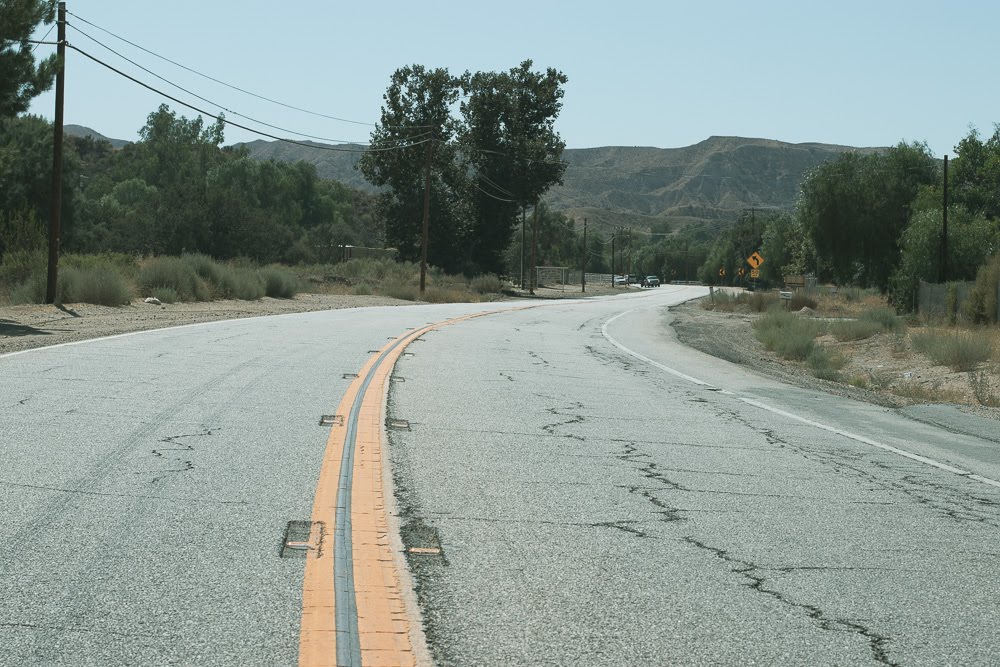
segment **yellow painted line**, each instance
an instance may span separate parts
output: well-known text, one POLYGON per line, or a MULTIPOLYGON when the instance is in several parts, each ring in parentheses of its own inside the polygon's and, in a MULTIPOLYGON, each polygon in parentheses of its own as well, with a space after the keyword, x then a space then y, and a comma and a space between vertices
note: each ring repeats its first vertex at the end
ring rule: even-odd
MULTIPOLYGON (((410 343, 431 330, 481 316, 507 311, 496 310, 468 315, 425 326, 390 341, 367 361, 349 387, 338 407, 337 414, 349 414, 367 377, 386 350, 399 343, 379 364, 363 397, 357 423, 351 498, 352 552, 361 661, 364 666, 409 667, 417 663, 411 633, 422 629, 411 624, 391 547, 385 499, 386 490, 383 481, 384 399, 387 383, 396 362, 410 343)), ((300 635, 299 666, 304 667, 337 666, 334 560, 334 540, 338 482, 348 427, 346 419, 332 427, 322 464, 312 512, 313 532, 308 542, 316 547, 307 554, 303 590, 303 608, 300 635)))
MULTIPOLYGON (((325 540, 307 554, 304 576, 299 658, 299 665, 317 667, 336 666, 336 637, 333 535, 336 511, 337 483, 347 428, 345 419, 332 426, 321 467, 311 518, 313 526, 310 542, 317 543, 320 539, 320 525, 324 528, 325 540)), ((347 415, 363 383, 363 377, 379 357, 375 355, 368 360, 357 378, 352 381, 338 408, 337 414, 347 415)))

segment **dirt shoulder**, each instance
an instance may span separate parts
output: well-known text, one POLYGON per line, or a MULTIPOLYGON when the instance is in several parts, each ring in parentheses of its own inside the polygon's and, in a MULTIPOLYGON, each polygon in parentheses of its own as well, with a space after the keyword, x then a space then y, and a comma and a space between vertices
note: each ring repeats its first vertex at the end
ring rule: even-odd
POLYGON ((223 300, 219 301, 154 305, 136 299, 129 306, 109 307, 89 304, 0 306, 0 354, 40 347, 132 332, 212 321, 325 310, 374 306, 406 306, 414 303, 388 297, 327 294, 300 294, 291 299, 264 298, 258 301, 223 300))
MULTIPOLYGON (((153 305, 137 299, 127 306, 109 307, 90 304, 0 306, 0 355, 40 347, 126 333, 220 320, 338 309, 383 306, 411 306, 422 303, 375 295, 329 294, 300 294, 291 299, 264 298, 257 301, 226 300, 153 305)), ((587 297, 623 292, 609 287, 588 285, 586 294, 581 294, 579 285, 562 288, 537 288, 535 295, 523 294, 525 298, 554 299, 587 297)))
MULTIPOLYGON (((712 311, 703 308, 699 300, 671 308, 673 327, 680 342, 706 353, 741 365, 787 383, 892 408, 903 408, 911 405, 942 403, 956 405, 964 412, 1000 421, 1000 408, 981 406, 975 397, 970 373, 953 371, 944 366, 935 366, 925 357, 913 351, 908 334, 878 334, 868 339, 841 344, 828 336, 818 341, 847 361, 840 373, 845 382, 836 382, 816 378, 806 364, 782 359, 765 349, 753 334, 753 323, 757 317, 757 313, 712 311)), ((990 392, 1000 396, 1000 378, 994 370, 984 370, 976 379, 990 383, 990 392)))

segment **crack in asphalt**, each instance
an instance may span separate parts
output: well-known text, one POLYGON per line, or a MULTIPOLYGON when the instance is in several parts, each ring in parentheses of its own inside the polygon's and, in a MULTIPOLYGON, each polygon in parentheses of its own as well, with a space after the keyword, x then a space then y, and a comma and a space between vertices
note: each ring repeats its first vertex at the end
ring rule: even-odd
MULTIPOLYGON (((207 428, 198 433, 170 436, 160 439, 161 442, 178 446, 174 448, 161 448, 153 449, 151 453, 158 458, 167 458, 163 452, 188 452, 195 451, 194 445, 178 442, 184 438, 199 438, 212 436, 217 429, 209 429, 207 428)), ((150 483, 156 483, 163 479, 167 474, 188 472, 195 468, 192 460, 186 459, 179 457, 169 457, 170 461, 175 461, 179 463, 181 467, 174 469, 158 470, 157 473, 165 473, 153 478, 150 483)))
POLYGON ((714 556, 725 563, 733 573, 744 577, 747 581, 744 585, 754 591, 771 598, 787 606, 805 611, 808 617, 817 623, 820 628, 825 631, 850 632, 862 636, 867 642, 873 657, 879 664, 891 667, 899 667, 899 663, 895 662, 890 658, 887 645, 891 642, 889 637, 878 633, 858 622, 832 617, 817 606, 793 600, 780 592, 765 586, 768 579, 760 573, 769 570, 752 562, 734 556, 726 550, 711 546, 691 536, 681 538, 687 543, 714 556))
POLYGON ((542 365, 546 367, 550 366, 549 362, 536 353, 532 351, 528 351, 529 356, 536 360, 535 365, 542 365))
POLYGON ((569 406, 562 408, 546 408, 546 412, 554 416, 561 417, 569 417, 569 420, 551 423, 542 426, 540 429, 549 435, 558 437, 569 438, 583 442, 585 442, 586 438, 573 434, 558 434, 554 431, 559 427, 583 423, 587 420, 585 416, 578 414, 565 414, 560 410, 582 410, 584 407, 583 403, 575 402, 569 406))
POLYGON ((600 522, 589 524, 589 526, 597 528, 609 528, 616 529, 631 535, 641 538, 646 538, 650 537, 646 532, 631 527, 631 524, 638 523, 635 521, 618 521, 614 522, 600 522))
POLYGON ((859 465, 864 462, 865 467, 892 473, 899 473, 899 467, 890 465, 873 457, 874 453, 812 449, 793 444, 777 435, 773 429, 757 426, 736 412, 723 409, 716 412, 719 417, 730 419, 765 437, 767 443, 789 451, 807 460, 821 465, 840 475, 865 482, 884 492, 900 494, 919 505, 958 523, 976 523, 1000 529, 1000 517, 987 515, 982 512, 983 507, 1000 508, 1000 503, 984 502, 982 496, 969 495, 953 487, 923 479, 914 474, 904 474, 897 480, 888 480, 859 465), (933 498, 920 490, 929 489, 945 498, 933 498))
POLYGON ((650 455, 640 450, 634 442, 627 442, 623 454, 616 456, 619 460, 636 466, 636 470, 646 479, 658 483, 659 488, 655 489, 638 485, 630 485, 618 488, 624 488, 632 495, 637 496, 657 508, 654 513, 660 516, 660 520, 667 523, 681 522, 686 520, 682 514, 684 510, 673 506, 662 500, 656 495, 655 491, 690 491, 687 487, 666 477, 657 463, 649 460, 650 455))

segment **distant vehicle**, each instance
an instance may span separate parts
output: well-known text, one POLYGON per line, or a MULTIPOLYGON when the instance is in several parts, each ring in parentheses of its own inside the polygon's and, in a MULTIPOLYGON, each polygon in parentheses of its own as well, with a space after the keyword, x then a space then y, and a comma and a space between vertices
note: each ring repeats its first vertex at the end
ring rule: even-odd
POLYGON ((614 285, 628 285, 628 280, 626 276, 614 276, 614 285))
POLYGON ((657 287, 660 285, 660 281, 657 276, 647 276, 641 280, 641 287, 657 287))

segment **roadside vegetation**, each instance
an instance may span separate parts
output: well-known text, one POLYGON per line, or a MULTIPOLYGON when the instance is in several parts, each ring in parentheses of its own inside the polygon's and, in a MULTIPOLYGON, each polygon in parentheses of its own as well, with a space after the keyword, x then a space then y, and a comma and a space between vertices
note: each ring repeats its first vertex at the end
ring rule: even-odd
POLYGON ((970 403, 1000 408, 1000 327, 975 324, 971 318, 935 321, 897 315, 895 309, 888 306, 886 297, 873 290, 823 288, 805 291, 790 300, 781 299, 777 292, 716 292, 712 299, 703 299, 702 308, 743 314, 753 320, 753 334, 763 347, 790 365, 802 368, 817 378, 890 394, 912 401, 970 403), (905 369, 938 367, 935 372, 905 369))
MULTIPOLYGON (((204 254, 135 258, 119 252, 100 255, 66 255, 61 259, 56 303, 89 303, 108 306, 121 306, 151 296, 166 304, 224 299, 257 300, 265 297, 289 299, 301 292, 378 295, 412 301, 443 302, 464 302, 498 299, 505 286, 500 277, 490 274, 470 278, 449 275, 433 267, 428 270, 425 295, 419 293, 419 264, 380 258, 355 259, 337 264, 315 264, 290 267, 273 264, 262 266, 245 259, 218 261, 204 254)), ((46 256, 39 252, 9 254, 0 263, 0 304, 18 305, 44 302, 47 273, 46 256)))

